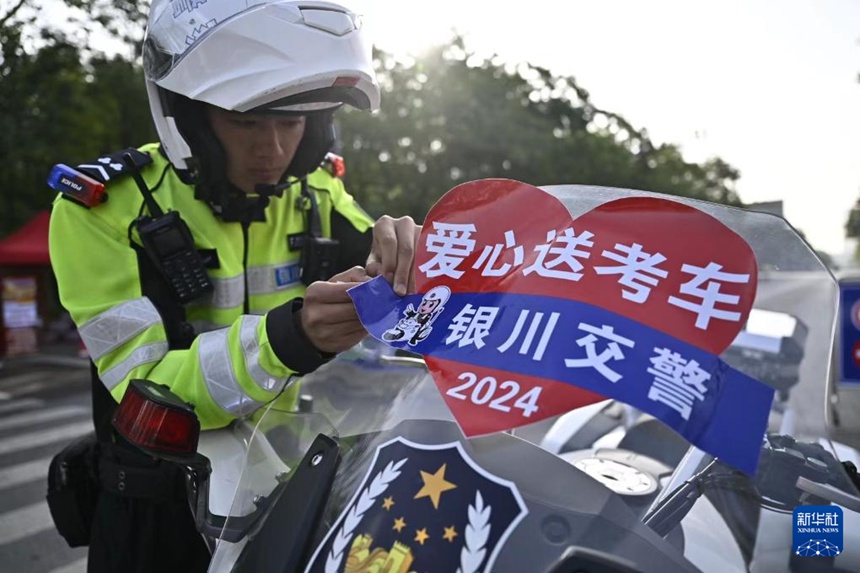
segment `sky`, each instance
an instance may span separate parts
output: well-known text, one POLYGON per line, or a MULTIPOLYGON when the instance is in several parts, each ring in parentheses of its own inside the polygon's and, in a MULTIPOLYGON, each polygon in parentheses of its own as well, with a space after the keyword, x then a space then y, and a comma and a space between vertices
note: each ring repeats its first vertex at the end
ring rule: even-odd
POLYGON ((597 106, 620 114, 637 127, 647 129, 654 142, 678 144, 687 160, 698 162, 717 155, 741 172, 736 188, 744 203, 782 200, 786 219, 804 233, 813 247, 839 257, 854 247, 844 239, 844 225, 850 209, 860 195, 860 0, 532 0, 522 3, 475 0, 438 0, 424 3, 387 0, 351 0, 350 7, 362 15, 376 45, 389 52, 419 56, 423 49, 451 38, 454 29, 466 38, 467 48, 482 54, 495 54, 510 62, 526 62, 550 69, 554 74, 574 76, 597 106))

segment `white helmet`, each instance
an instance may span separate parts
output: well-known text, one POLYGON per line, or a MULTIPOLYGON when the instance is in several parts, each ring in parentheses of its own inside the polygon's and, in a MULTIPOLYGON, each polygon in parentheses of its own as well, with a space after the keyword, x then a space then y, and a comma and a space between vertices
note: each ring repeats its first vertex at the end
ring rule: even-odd
MULTIPOLYGON (((181 125, 177 126, 176 94, 196 102, 204 102, 232 111, 279 111, 304 113, 336 108, 345 103, 364 110, 378 110, 380 95, 372 64, 371 45, 366 39, 358 16, 341 5, 320 1, 269 0, 153 0, 144 42, 143 61, 152 116, 165 152, 177 170, 186 170, 195 149, 181 125)), ((312 154, 318 166, 326 150, 312 154)))
POLYGON ((432 288, 424 294, 421 301, 439 301, 439 306, 446 304, 450 297, 451 293, 450 289, 445 286, 438 286, 432 288))

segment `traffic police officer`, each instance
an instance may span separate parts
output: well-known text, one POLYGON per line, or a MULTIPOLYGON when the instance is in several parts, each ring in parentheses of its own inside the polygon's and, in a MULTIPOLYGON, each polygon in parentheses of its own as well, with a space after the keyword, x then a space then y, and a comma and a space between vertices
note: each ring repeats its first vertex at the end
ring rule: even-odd
POLYGON ((338 158, 331 156, 333 111, 345 104, 368 111, 378 108, 379 90, 372 67, 370 48, 356 14, 328 2, 153 0, 145 39, 143 61, 150 105, 160 142, 111 154, 64 171, 59 178, 68 184, 52 208, 49 249, 62 303, 70 313, 94 363, 94 416, 101 446, 100 467, 102 487, 90 540, 89 571, 206 570, 209 552, 194 528, 179 473, 126 447, 110 429, 109 416, 132 379, 148 379, 165 385, 194 407, 203 429, 219 428, 277 398, 289 402, 295 398, 291 377, 312 371, 338 352, 352 347, 366 335, 345 290, 372 275, 383 274, 401 295, 408 291, 415 243, 420 230, 410 218, 372 220, 346 191, 338 175, 338 158))

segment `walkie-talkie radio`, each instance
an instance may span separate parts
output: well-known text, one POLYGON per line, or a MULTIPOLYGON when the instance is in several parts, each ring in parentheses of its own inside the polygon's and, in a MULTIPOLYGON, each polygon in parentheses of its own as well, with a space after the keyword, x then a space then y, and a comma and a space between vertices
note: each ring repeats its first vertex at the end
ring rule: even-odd
POLYGON ((315 281, 331 279, 335 272, 340 250, 339 240, 328 238, 322 236, 321 220, 315 195, 308 190, 307 180, 302 180, 301 193, 299 198, 300 204, 310 206, 307 210, 307 230, 303 239, 300 263, 302 284, 309 285, 315 281))
POLYGON ((123 158, 143 196, 150 215, 140 217, 135 222, 143 247, 150 259, 169 284, 177 300, 182 304, 192 301, 213 290, 213 285, 208 276, 202 258, 194 246, 193 236, 177 211, 163 212, 133 163, 130 155, 126 154, 123 158))
POLYGON ((179 302, 184 304, 198 298, 202 295, 213 290, 213 286, 207 274, 201 257, 194 247, 193 238, 187 226, 176 211, 171 211, 154 217, 143 217, 137 220, 137 229, 145 251, 169 284, 179 302))

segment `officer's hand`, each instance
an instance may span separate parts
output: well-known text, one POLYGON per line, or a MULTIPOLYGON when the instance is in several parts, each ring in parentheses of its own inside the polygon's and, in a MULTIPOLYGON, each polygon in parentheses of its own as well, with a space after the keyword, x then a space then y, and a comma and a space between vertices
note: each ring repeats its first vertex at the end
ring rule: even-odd
POLYGON ((300 312, 301 324, 306 336, 317 350, 328 353, 336 353, 349 349, 362 340, 368 334, 360 322, 355 308, 347 290, 369 279, 364 269, 357 266, 332 277, 329 281, 317 281, 308 286, 304 298, 304 303, 300 312))
POLYGON ((373 241, 371 253, 366 264, 367 274, 372 277, 382 275, 391 283, 396 294, 402 296, 410 292, 415 292, 415 286, 413 262, 417 244, 421 230, 421 226, 417 225, 411 217, 406 216, 395 219, 385 215, 376 222, 373 228, 373 241))

